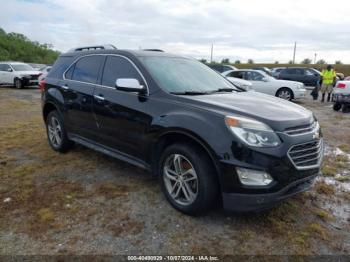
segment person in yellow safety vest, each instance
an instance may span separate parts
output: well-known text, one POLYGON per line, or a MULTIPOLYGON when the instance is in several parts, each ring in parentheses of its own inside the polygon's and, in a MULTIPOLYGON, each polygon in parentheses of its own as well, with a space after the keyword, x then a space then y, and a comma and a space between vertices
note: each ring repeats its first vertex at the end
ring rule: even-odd
POLYGON ((321 102, 324 102, 325 98, 325 94, 328 93, 327 100, 328 103, 330 101, 330 97, 333 89, 333 84, 336 78, 336 73, 334 69, 333 69, 331 65, 328 65, 326 70, 322 70, 321 77, 322 75, 322 84, 321 88, 322 98, 321 102))

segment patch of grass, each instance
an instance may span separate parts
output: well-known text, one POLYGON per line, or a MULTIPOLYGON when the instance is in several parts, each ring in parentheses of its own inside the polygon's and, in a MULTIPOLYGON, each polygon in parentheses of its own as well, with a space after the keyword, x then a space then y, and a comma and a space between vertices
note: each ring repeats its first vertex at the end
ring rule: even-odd
POLYGON ((307 226, 307 232, 311 233, 309 234, 314 236, 316 236, 315 235, 322 238, 322 239, 326 239, 328 235, 328 229, 319 224, 315 223, 312 223, 307 226))
POLYGON ((349 182, 350 180, 350 176, 348 175, 343 175, 345 176, 340 176, 335 178, 337 181, 342 182, 349 182))
POLYGON ((44 208, 40 209, 37 213, 37 214, 41 222, 50 222, 54 221, 55 217, 55 214, 48 208, 44 208))
POLYGON ((337 173, 337 169, 335 167, 327 165, 326 165, 322 167, 322 174, 325 176, 330 176, 334 177, 337 173))
POLYGON ((315 215, 324 221, 329 221, 334 219, 333 215, 332 215, 328 212, 322 209, 314 209, 313 212, 315 215))
POLYGON ((324 181, 319 181, 321 182, 318 182, 316 186, 316 190, 319 194, 332 195, 336 192, 335 191, 334 186, 326 184, 324 181))
POLYGON ((343 151, 349 153, 350 153, 350 146, 347 144, 343 144, 338 147, 338 148, 343 151))
POLYGON ((128 186, 120 185, 118 185, 114 183, 110 182, 107 182, 98 186, 97 191, 98 193, 103 195, 108 198, 112 198, 124 196, 129 195, 127 194, 131 191, 130 190, 128 186))
POLYGON ((348 158, 346 155, 337 155, 335 159, 336 162, 348 162, 349 159, 348 158))

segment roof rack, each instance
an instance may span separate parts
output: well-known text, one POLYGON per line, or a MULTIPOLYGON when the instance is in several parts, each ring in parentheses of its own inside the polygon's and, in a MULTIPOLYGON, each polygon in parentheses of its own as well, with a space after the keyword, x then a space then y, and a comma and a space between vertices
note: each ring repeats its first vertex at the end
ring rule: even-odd
POLYGON ((165 52, 163 50, 159 49, 143 49, 143 51, 148 51, 161 52, 165 52))
POLYGON ((99 50, 116 49, 117 49, 114 45, 108 44, 109 45, 104 45, 88 46, 74 48, 69 50, 68 52, 77 52, 82 51, 99 50))

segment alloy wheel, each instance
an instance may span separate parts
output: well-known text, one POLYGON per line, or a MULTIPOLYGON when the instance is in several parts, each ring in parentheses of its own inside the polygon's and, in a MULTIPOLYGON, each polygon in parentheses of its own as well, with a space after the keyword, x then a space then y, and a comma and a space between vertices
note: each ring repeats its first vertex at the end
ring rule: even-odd
POLYGON ((48 130, 49 138, 51 142, 54 147, 60 147, 62 142, 62 129, 59 121, 56 117, 52 116, 48 123, 48 130))
POLYGON ((289 91, 287 90, 281 90, 278 95, 278 97, 286 100, 290 100, 291 99, 291 95, 289 91))
POLYGON ((166 160, 164 164, 163 171, 163 178, 165 183, 165 187, 168 193, 171 197, 177 204, 184 205, 189 205, 193 203, 196 199, 198 195, 198 178, 195 170, 193 166, 189 160, 185 156, 178 154, 171 154, 166 160))

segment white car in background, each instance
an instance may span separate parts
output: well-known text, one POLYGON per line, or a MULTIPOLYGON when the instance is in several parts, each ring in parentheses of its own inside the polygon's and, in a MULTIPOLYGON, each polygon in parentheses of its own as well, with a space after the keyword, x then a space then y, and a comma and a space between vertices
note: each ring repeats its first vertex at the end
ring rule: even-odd
MULTIPOLYGON (((252 90, 252 83, 251 83, 248 81, 241 79, 233 77, 226 77, 227 79, 228 80, 236 86, 247 91, 252 90)), ((224 74, 223 72, 222 75, 224 74)))
POLYGON ((350 81, 338 81, 334 89, 333 90, 333 94, 332 99, 334 102, 333 108, 335 111, 339 111, 341 108, 344 113, 347 112, 350 106, 350 81))
POLYGON ((254 91, 263 93, 275 96, 286 100, 290 100, 304 98, 307 92, 303 83, 299 82, 284 80, 279 80, 259 70, 243 69, 236 70, 228 71, 221 74, 227 78, 233 77, 246 80, 250 82, 254 91))
POLYGON ((41 74, 41 72, 32 68, 30 65, 24 63, 18 62, 0 62, 0 84, 7 85, 13 85, 17 88, 21 88, 25 86, 29 86, 38 85, 38 79, 41 74))
POLYGON ((42 74, 40 75, 38 81, 39 79, 39 84, 41 80, 45 79, 47 75, 50 71, 52 67, 53 66, 46 66, 40 69, 40 70, 42 74))

